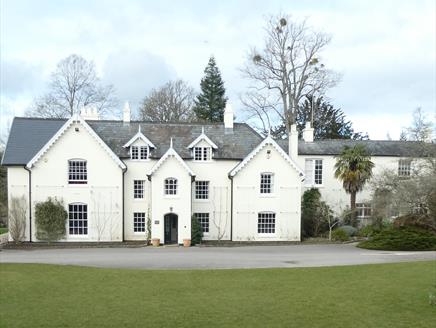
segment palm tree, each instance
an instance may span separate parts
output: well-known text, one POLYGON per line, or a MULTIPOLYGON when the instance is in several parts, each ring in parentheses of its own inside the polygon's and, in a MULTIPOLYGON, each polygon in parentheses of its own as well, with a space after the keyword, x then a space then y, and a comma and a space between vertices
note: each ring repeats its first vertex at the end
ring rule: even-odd
POLYGON ((363 189, 365 184, 372 176, 372 170, 375 164, 371 161, 371 157, 364 146, 359 144, 352 147, 346 146, 336 161, 335 168, 335 177, 342 181, 346 193, 350 194, 350 204, 352 216, 351 225, 356 226, 357 225, 356 218, 356 194, 363 189))

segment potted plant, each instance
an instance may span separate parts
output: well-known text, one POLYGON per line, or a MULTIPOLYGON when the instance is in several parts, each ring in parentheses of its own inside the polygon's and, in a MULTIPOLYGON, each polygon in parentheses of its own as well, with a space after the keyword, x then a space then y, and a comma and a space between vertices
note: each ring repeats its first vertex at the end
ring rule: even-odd
POLYGON ((183 243, 184 247, 190 247, 191 245, 191 239, 183 239, 183 243))
POLYGON ((152 240, 152 244, 153 246, 158 247, 160 244, 160 239, 158 238, 153 238, 152 240))

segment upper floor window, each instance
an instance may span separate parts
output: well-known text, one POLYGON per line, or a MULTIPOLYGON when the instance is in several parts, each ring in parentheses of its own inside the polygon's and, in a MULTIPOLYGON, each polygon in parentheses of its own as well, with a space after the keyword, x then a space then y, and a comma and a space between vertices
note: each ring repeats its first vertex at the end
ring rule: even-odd
POLYGON ((87 161, 85 160, 78 159, 68 160, 68 178, 69 184, 86 184, 87 182, 87 161))
POLYGON ((209 181, 195 181, 195 198, 198 199, 208 199, 209 197, 209 181))
POLYGON ((68 206, 69 212, 68 211, 69 223, 69 235, 88 235, 88 219, 87 204, 79 203, 73 203, 68 206))
POLYGON ((211 158, 211 147, 194 147, 193 151, 194 153, 194 160, 197 161, 209 161, 211 158))
POLYGON ((398 163, 398 175, 401 176, 406 177, 410 176, 411 172, 411 160, 407 159, 400 159, 398 163))
POLYGON ((370 204, 360 203, 356 203, 357 217, 358 218, 362 219, 371 217, 371 206, 370 204))
POLYGON ((275 213, 271 212, 262 212, 258 213, 258 233, 261 234, 274 234, 275 232, 275 213))
POLYGON ((143 199, 144 197, 144 185, 145 181, 143 180, 134 180, 134 198, 137 199, 143 199))
POLYGON ((305 164, 305 173, 306 177, 305 182, 306 185, 313 185, 318 186, 323 184, 323 160, 321 159, 306 159, 305 164))
POLYGON ((147 160, 149 155, 149 150, 148 146, 131 146, 130 150, 131 158, 131 159, 136 160, 147 160))
POLYGON ((261 173, 260 186, 260 193, 263 194, 269 194, 273 193, 273 177, 274 177, 273 173, 261 173))
POLYGON ((175 178, 166 178, 164 184, 164 191, 165 195, 177 195, 177 179, 175 178))

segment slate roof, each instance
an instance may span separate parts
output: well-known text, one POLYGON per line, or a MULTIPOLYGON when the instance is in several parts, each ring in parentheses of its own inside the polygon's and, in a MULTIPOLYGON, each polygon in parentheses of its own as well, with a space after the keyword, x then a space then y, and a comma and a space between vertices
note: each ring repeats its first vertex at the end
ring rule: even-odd
MULTIPOLYGON (((320 140, 312 142, 306 142, 299 140, 298 151, 299 155, 314 155, 325 156, 329 155, 334 156, 339 155, 343 150, 345 146, 353 147, 354 145, 363 144, 369 152, 371 156, 383 156, 406 157, 419 157, 436 156, 436 144, 432 144, 410 141, 371 140, 320 140)), ((279 140, 278 143, 288 153, 288 140, 279 140)))
MULTIPOLYGON (((109 121, 105 120, 93 121, 86 121, 119 158, 129 158, 128 150, 122 147, 138 132, 138 126, 141 125, 141 131, 156 147, 149 156, 153 158, 161 158, 170 146, 170 138, 173 138, 173 147, 183 159, 191 158, 191 154, 187 146, 201 134, 203 126, 205 134, 219 147, 214 154, 214 159, 234 159, 241 160, 262 141, 261 136, 245 123, 234 123, 233 133, 225 130, 223 123, 211 124, 173 123, 155 123, 134 121, 127 123, 120 121, 109 121)), ((23 118, 17 117, 13 121, 9 138, 2 161, 2 165, 26 165, 32 158, 49 140, 61 127, 65 123, 66 119, 23 118)))
MULTIPOLYGON (((86 121, 119 158, 129 158, 128 150, 122 147, 138 132, 138 128, 140 124, 142 133, 157 147, 151 153, 151 158, 160 158, 169 148, 170 138, 173 138, 173 146, 179 155, 184 159, 191 158, 190 150, 186 147, 201 134, 203 126, 206 135, 218 146, 214 156, 215 159, 231 159, 242 160, 264 139, 245 123, 234 123, 233 133, 227 132, 222 123, 210 124, 178 123, 155 123, 134 121, 130 122, 99 120, 101 121, 86 121)), ((63 119, 23 118, 16 117, 13 122, 2 162, 3 165, 26 165, 33 157, 50 139, 61 127, 67 121, 63 119)), ((378 141, 332 140, 323 140, 310 143, 299 141, 299 154, 304 155, 335 156, 341 153, 344 147, 361 143, 365 145, 372 156, 421 157, 428 156, 430 152, 434 157, 436 153, 436 144, 425 144, 417 142, 393 141, 378 141)), ((288 140, 277 140, 278 144, 288 153, 288 140)))

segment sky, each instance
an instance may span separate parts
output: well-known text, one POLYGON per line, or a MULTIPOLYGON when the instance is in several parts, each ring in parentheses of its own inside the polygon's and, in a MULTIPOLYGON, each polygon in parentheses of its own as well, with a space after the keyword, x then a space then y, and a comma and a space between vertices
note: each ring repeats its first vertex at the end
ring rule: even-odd
POLYGON ((170 80, 183 79, 199 91, 199 84, 209 57, 214 56, 221 71, 229 99, 236 113, 236 120, 242 122, 247 120, 238 97, 247 90, 248 82, 239 71, 247 59, 248 50, 252 47, 262 48, 265 36, 264 29, 267 16, 287 13, 297 20, 306 19, 311 27, 329 34, 333 39, 320 56, 327 67, 343 75, 340 83, 326 93, 333 106, 341 108, 352 122, 356 131, 367 132, 371 139, 398 139, 402 128, 410 125, 413 110, 420 106, 430 121, 436 120, 436 0, 387 1, 382 0, 362 1, 295 0, 271 1, 260 0, 244 1, 204 1, 66 0, 39 1, 0 0, 0 135, 4 137, 14 116, 20 116, 31 106, 34 99, 46 92, 50 75, 60 60, 74 53, 94 62, 102 81, 115 86, 121 109, 125 100, 129 101, 133 109, 137 109, 140 102, 151 90, 170 80))

